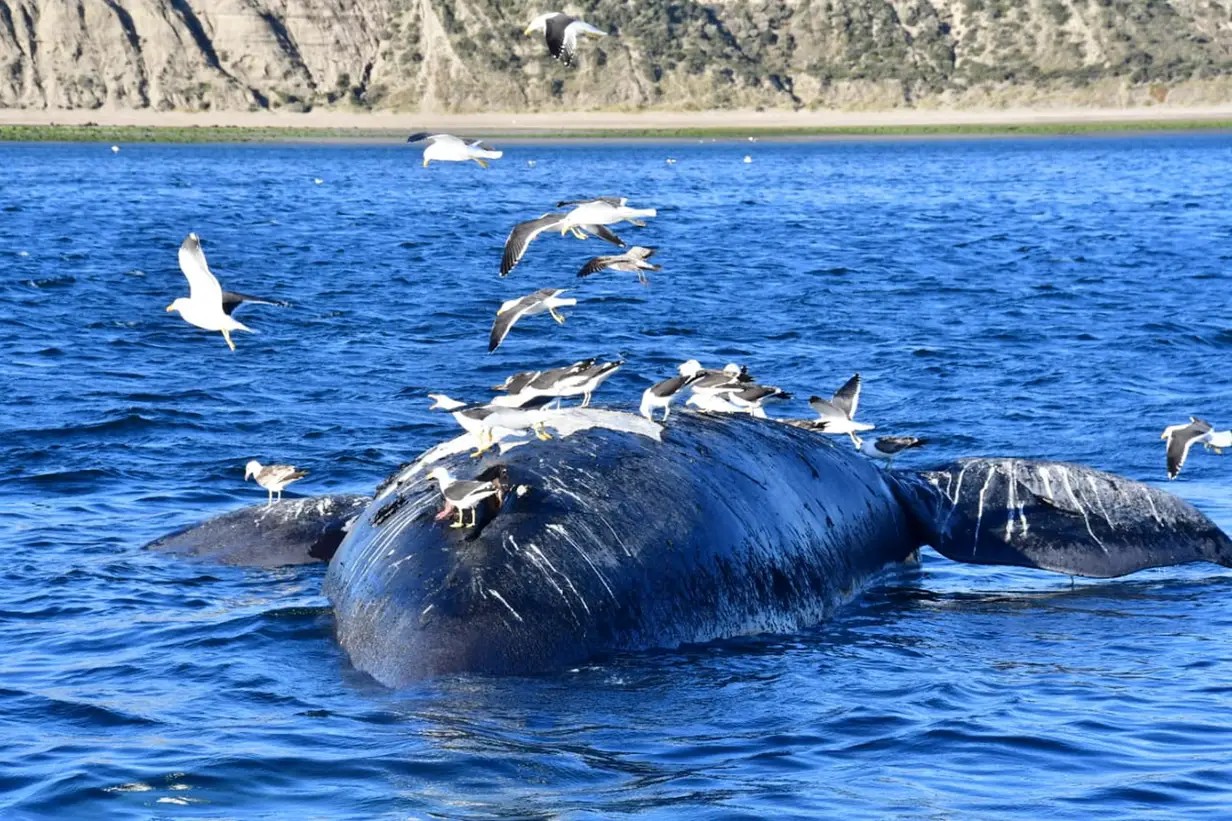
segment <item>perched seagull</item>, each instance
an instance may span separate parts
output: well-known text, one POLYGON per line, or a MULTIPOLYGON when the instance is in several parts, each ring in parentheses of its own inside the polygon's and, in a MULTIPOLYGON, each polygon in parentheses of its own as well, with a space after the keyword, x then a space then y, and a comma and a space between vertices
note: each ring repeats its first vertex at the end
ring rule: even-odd
POLYGON ((689 360, 681 365, 679 371, 681 375, 699 374, 699 378, 690 384, 692 392, 698 394, 724 396, 730 393, 743 390, 754 385, 754 381, 745 367, 730 362, 720 371, 702 369, 698 360, 689 360))
POLYGON ((524 389, 528 384, 541 375, 541 371, 527 371, 513 374, 505 379, 503 383, 492 387, 493 390, 499 392, 506 392, 511 395, 515 395, 524 389))
POLYGON ((854 420, 858 404, 861 385, 861 376, 857 373, 837 391, 829 401, 817 396, 810 397, 809 405, 818 413, 824 423, 823 432, 835 434, 848 434, 857 448, 861 448, 862 440, 856 434, 863 431, 873 430, 875 426, 854 420))
POLYGON ((485 499, 495 496, 499 499, 500 487, 494 480, 485 482, 455 479, 444 467, 438 467, 429 472, 428 477, 437 481, 447 505, 445 513, 451 508, 457 511, 458 519, 450 527, 459 528, 466 526, 465 511, 471 510, 471 519, 470 526, 476 526, 476 514, 473 510, 485 499))
POLYGON ((576 52, 579 35, 588 35, 599 37, 607 36, 607 32, 583 21, 560 12, 549 12, 536 16, 526 28, 525 33, 528 37, 536 32, 544 34, 550 54, 567 66, 572 64, 576 52))
POLYGON ((583 278, 604 270, 624 271, 635 272, 641 284, 648 284, 648 280, 643 271, 661 271, 661 266, 646 261, 657 251, 652 247, 633 246, 622 254, 617 255, 593 257, 579 270, 578 277, 583 278))
POLYGON ((538 438, 545 441, 553 437, 545 431, 541 413, 534 413, 551 402, 551 397, 540 397, 515 406, 499 406, 495 404, 479 404, 469 405, 443 394, 434 393, 427 396, 434 401, 429 410, 444 410, 450 412, 463 430, 472 435, 476 441, 476 449, 470 456, 477 458, 504 438, 532 430, 538 438))
POLYGON ((571 365, 535 374, 534 378, 522 383, 521 387, 505 396, 495 398, 491 404, 508 407, 526 407, 527 403, 545 398, 550 401, 579 395, 583 397, 582 407, 589 406, 592 392, 623 365, 622 360, 598 364, 594 358, 577 362, 571 365))
POLYGON ((423 152, 423 166, 428 167, 430 161, 466 162, 473 161, 485 169, 489 166, 487 160, 500 159, 504 154, 479 140, 467 141, 449 134, 430 134, 426 132, 419 132, 408 137, 407 142, 412 143, 427 141, 428 145, 423 152))
POLYGON ((531 241, 545 231, 561 228, 560 234, 571 233, 579 239, 587 239, 590 234, 596 236, 619 247, 625 246, 623 240, 602 224, 572 225, 565 225, 567 212, 551 212, 534 219, 517 224, 511 231, 505 243, 500 271, 501 277, 505 276, 518 265, 531 241))
POLYGON ((628 205, 628 199, 623 197, 600 197, 586 200, 559 201, 556 208, 574 207, 565 216, 563 222, 558 227, 562 235, 576 227, 607 226, 623 222, 627 222, 637 227, 646 227, 645 219, 658 216, 655 208, 639 209, 628 205))
POLYGON ((290 465, 269 465, 263 466, 258 460, 250 460, 246 465, 244 479, 254 478, 258 485, 266 489, 268 494, 268 504, 272 505, 274 500, 274 493, 278 493, 278 501, 282 501, 282 491, 289 484, 307 475, 307 471, 301 471, 290 465))
POLYGON ((1209 423, 1197 417, 1190 417, 1190 423, 1168 426, 1159 437, 1167 441, 1166 452, 1166 459, 1168 479, 1175 479, 1185 462, 1191 447, 1194 443, 1200 443, 1221 455, 1224 448, 1232 448, 1232 430, 1222 431, 1215 431, 1209 423))
POLYGON ((653 422, 653 409, 662 408, 664 412, 662 420, 665 422, 670 414, 670 405, 678 394, 685 388, 701 377, 699 365, 697 370, 692 372, 688 375, 680 374, 661 381, 647 388, 643 393, 639 413, 653 422))
POLYGON ((693 392, 686 401, 686 405, 691 405, 702 411, 716 413, 741 413, 744 409, 728 400, 727 396, 722 394, 701 393, 693 392))
POLYGON ((201 248, 199 237, 194 233, 190 233, 180 247, 178 256, 180 268, 189 282, 190 296, 178 298, 165 309, 169 312, 178 311, 184 320, 195 326, 212 331, 220 331, 232 352, 236 349, 230 335, 230 331, 237 330, 256 332, 231 317, 236 307, 245 302, 286 306, 283 303, 233 292, 224 291, 216 278, 209 268, 201 248))
POLYGON ((757 418, 767 418, 762 406, 767 399, 787 399, 792 398, 790 394, 777 387, 756 385, 750 385, 726 393, 723 398, 727 401, 757 418))
POLYGON ((618 360, 611 362, 594 364, 578 373, 566 383, 564 392, 559 395, 562 397, 581 394, 583 398, 580 407, 589 407, 592 394, 601 384, 623 366, 623 361, 618 360))
POLYGON ((873 458, 886 460, 890 467, 895 457, 906 450, 927 445, 927 440, 920 438, 904 436, 885 436, 874 439, 863 440, 859 448, 861 453, 873 458))
POLYGON ((559 297, 566 289, 544 288, 520 298, 507 301, 500 306, 490 333, 489 352, 494 351, 501 343, 514 324, 523 317, 548 312, 559 325, 565 323, 565 317, 557 312, 556 308, 576 305, 576 299, 559 297))

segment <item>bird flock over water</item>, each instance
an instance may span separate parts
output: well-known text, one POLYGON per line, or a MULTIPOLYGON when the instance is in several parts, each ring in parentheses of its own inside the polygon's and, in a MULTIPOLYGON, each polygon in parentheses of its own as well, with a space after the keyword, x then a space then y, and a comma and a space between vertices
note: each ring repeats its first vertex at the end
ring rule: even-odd
MULTIPOLYGON (((440 393, 429 393, 430 409, 448 412, 475 444, 475 458, 498 446, 503 449, 553 437, 546 429, 559 422, 562 401, 580 397, 580 409, 590 407, 592 394, 625 364, 622 360, 602 362, 592 357, 556 368, 516 373, 492 388, 497 395, 484 402, 466 403, 440 393)), ((594 236, 622 249, 619 253, 592 257, 576 272, 579 279, 605 271, 634 273, 642 285, 648 284, 647 271, 660 271, 660 266, 648 261, 658 249, 640 245, 628 246, 611 228, 622 223, 642 229, 658 210, 631 206, 627 197, 600 196, 589 199, 557 201, 555 209, 514 225, 505 242, 498 273, 505 278, 521 263, 533 241, 547 233, 584 240, 594 236)), ((658 425, 667 424, 673 403, 682 396, 685 405, 705 414, 744 414, 766 420, 765 403, 792 399, 792 395, 778 387, 759 384, 743 365, 732 363, 718 369, 705 368, 694 358, 680 364, 674 374, 644 388, 638 413, 658 425)), ((232 315, 245 302, 287 307, 284 302, 224 290, 207 263, 198 235, 190 233, 179 247, 179 265, 189 284, 189 296, 175 299, 167 308, 195 327, 221 333, 230 350, 237 350, 231 332, 257 333, 232 315)), ((856 373, 829 398, 810 396, 808 403, 818 418, 773 420, 810 431, 848 437, 858 452, 891 465, 895 458, 927 441, 913 436, 861 437, 875 426, 855 419, 863 380, 856 373)), ((578 304, 560 288, 542 288, 499 305, 489 334, 489 353, 499 347, 519 320, 545 313, 562 325, 567 318, 558 310, 578 304)), ((438 484, 446 505, 437 519, 458 515, 451 527, 474 526, 476 506, 503 491, 498 481, 459 479, 440 466, 427 475, 438 484)), ((1196 416, 1187 423, 1171 425, 1163 431, 1168 479, 1176 478, 1195 443, 1217 454, 1232 447, 1232 430, 1219 430, 1196 416)), ((574 64, 581 36, 604 37, 608 32, 558 11, 535 16, 525 34, 543 34, 550 55, 566 66, 574 64)), ((484 169, 504 154, 481 140, 420 131, 407 137, 408 144, 425 143, 421 162, 475 162, 484 169)), ((265 465, 253 459, 245 465, 245 475, 267 491, 269 505, 290 484, 307 474, 291 465, 265 465)))

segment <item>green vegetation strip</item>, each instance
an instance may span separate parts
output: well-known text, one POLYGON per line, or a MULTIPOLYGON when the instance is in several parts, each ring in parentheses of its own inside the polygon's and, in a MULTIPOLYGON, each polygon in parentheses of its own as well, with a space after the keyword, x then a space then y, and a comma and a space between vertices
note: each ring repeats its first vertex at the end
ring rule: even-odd
MULTIPOLYGON (((483 133, 487 139, 732 139, 753 136, 772 138, 1045 135, 1232 130, 1232 120, 1193 119, 1189 120, 1134 120, 1005 124, 906 125, 896 126, 660 128, 570 130, 532 129, 513 131, 494 129, 483 133)), ((306 141, 361 140, 390 140, 403 138, 401 130, 356 128, 245 127, 187 127, 75 126, 59 125, 37 126, 10 125, 0 127, 0 141, 110 142, 115 143, 155 142, 170 143, 306 141)))

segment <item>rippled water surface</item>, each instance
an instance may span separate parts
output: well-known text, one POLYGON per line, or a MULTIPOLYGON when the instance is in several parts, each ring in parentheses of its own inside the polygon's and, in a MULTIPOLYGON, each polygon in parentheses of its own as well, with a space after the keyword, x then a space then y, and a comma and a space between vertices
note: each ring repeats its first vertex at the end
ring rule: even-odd
POLYGON ((1066 140, 510 146, 494 167, 419 167, 417 151, 403 146, 202 146, 0 145, 0 549, 0 815, 7 817, 605 817, 1086 818, 1226 816, 1232 798, 1232 571, 1198 564, 1094 583, 1035 571, 953 565, 929 552, 813 631, 614 659, 565 674, 527 679, 446 678, 391 692, 352 669, 334 641, 320 567, 268 571, 221 567, 142 552, 141 545, 171 529, 265 498, 242 474, 247 458, 288 461, 313 471, 297 492, 368 491, 392 469, 450 432, 451 420, 426 413, 423 392, 438 388, 472 400, 511 370, 618 353, 629 362, 596 398, 626 404, 683 358, 746 362, 759 377, 804 396, 831 391, 856 369, 867 378, 860 412, 883 430, 935 439, 917 463, 974 454, 1040 456, 1079 461, 1169 487, 1232 529, 1232 458, 1194 453, 1179 482, 1165 482, 1159 430, 1191 413, 1232 424, 1232 137, 1197 136, 1066 140), (509 225, 548 210, 556 198, 619 192, 660 209, 659 218, 626 238, 659 247, 664 270, 642 288, 631 275, 573 278, 598 241, 542 238, 508 280, 495 275, 509 225), (292 301, 293 308, 246 307, 238 352, 162 310, 185 291, 175 249, 193 229, 226 287, 292 301), (579 302, 566 326, 529 318, 493 356, 485 353, 488 322, 499 301, 549 285, 574 286, 579 302))

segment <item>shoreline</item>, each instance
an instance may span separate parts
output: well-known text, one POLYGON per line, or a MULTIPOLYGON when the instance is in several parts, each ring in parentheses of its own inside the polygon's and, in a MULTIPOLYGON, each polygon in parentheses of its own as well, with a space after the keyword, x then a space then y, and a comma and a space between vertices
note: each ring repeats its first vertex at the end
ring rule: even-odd
POLYGON ((61 111, 0 109, 0 141, 117 142, 402 142, 411 131, 442 131, 495 140, 605 140, 740 139, 748 137, 794 140, 829 139, 1059 135, 1209 131, 1232 131, 1232 105, 1217 106, 1092 109, 1012 109, 979 111, 923 109, 880 111, 818 111, 590 112, 537 114, 404 114, 328 111, 289 114, 265 112, 171 112, 96 110, 61 111))

